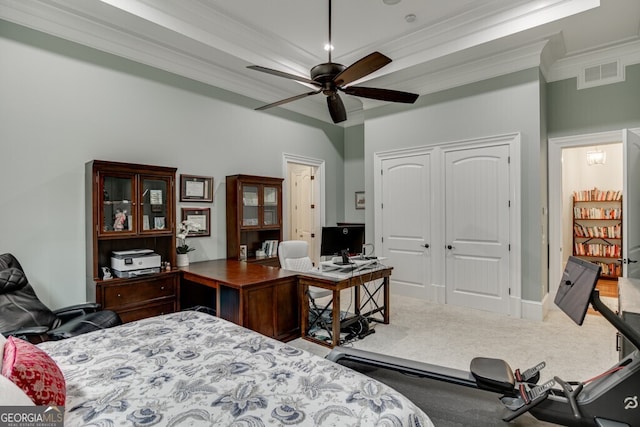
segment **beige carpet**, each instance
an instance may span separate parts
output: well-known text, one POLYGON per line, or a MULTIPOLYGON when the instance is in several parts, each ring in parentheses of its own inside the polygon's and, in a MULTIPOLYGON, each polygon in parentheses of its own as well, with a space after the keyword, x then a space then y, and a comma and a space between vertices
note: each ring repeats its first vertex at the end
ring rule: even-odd
MULTIPOLYGON (((401 296, 391 296, 390 325, 372 324, 376 332, 363 339, 348 345, 357 348, 458 369, 467 370, 472 357, 480 356, 505 359, 514 368, 526 369, 542 361, 548 363, 542 375, 542 381, 556 375, 567 381, 584 381, 601 373, 615 364, 618 358, 615 329, 601 316, 588 314, 583 326, 578 326, 559 310, 552 310, 544 321, 517 319, 487 312, 448 305, 441 305, 401 296)), ((329 349, 298 338, 289 343, 322 356, 326 355, 329 349)), ((348 304, 348 295, 341 298, 348 304)))

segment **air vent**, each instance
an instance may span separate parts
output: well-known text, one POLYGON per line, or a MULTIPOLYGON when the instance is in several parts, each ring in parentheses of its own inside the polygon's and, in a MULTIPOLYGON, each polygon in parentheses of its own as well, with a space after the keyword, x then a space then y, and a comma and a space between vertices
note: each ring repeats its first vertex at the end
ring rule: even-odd
POLYGON ((617 82, 624 81, 623 69, 620 65, 619 61, 614 61, 606 63, 587 67, 583 69, 578 82, 578 89, 582 89, 597 86, 609 84, 617 82))

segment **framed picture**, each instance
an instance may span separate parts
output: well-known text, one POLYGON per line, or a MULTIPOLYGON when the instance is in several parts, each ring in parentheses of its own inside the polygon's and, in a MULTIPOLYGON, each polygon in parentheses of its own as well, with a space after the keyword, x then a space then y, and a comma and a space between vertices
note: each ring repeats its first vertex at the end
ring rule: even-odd
POLYGON ((240 245, 240 254, 239 256, 240 260, 246 260, 247 258, 247 245, 240 245))
POLYGON ((355 192, 355 209, 365 209, 365 192, 363 191, 357 191, 359 192, 355 192))
POLYGON ((163 195, 162 190, 154 190, 152 189, 148 191, 150 195, 149 200, 151 207, 151 211, 154 212, 162 212, 163 210, 163 195))
POLYGON ((180 201, 213 202, 213 177, 209 177, 190 175, 180 174, 180 201))
POLYGON ((199 231, 193 231, 189 232, 189 237, 193 237, 210 236, 210 208, 181 208, 182 221, 188 220, 200 225, 199 231))

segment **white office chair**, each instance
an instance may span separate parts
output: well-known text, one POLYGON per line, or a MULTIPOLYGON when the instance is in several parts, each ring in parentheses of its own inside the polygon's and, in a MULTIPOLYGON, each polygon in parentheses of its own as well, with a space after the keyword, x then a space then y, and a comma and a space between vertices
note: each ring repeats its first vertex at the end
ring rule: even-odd
MULTIPOLYGON (((311 271, 313 267, 313 263, 308 255, 308 242, 300 240, 291 240, 279 242, 278 255, 281 267, 288 270, 300 272, 307 272, 311 271)), ((322 308, 317 305, 316 299, 332 296, 332 291, 318 287, 310 286, 308 289, 308 295, 312 309, 310 312, 311 316, 309 323, 309 330, 311 330, 316 324, 326 330, 331 336, 331 326, 322 320, 322 315, 327 312, 332 303, 332 299, 322 308)))

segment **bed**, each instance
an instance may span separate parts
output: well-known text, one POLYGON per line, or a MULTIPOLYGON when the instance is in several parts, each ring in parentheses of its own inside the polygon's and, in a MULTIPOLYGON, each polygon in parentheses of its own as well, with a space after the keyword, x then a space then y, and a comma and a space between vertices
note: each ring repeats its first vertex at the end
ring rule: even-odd
POLYGON ((65 426, 150 426, 155 425, 286 426, 290 425, 349 426, 433 426, 428 416, 409 400, 388 386, 345 367, 208 314, 195 311, 185 311, 141 320, 61 341, 38 344, 56 363, 66 380, 65 426))

